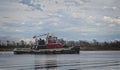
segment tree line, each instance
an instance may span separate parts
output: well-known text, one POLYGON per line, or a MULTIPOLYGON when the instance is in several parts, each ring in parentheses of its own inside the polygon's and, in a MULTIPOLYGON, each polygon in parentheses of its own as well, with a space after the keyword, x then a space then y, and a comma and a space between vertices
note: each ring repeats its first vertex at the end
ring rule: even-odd
POLYGON ((26 41, 22 40, 18 42, 14 41, 7 40, 4 42, 3 43, 0 39, 0 51, 2 51, 6 50, 4 51, 9 50, 13 50, 15 48, 28 48, 32 46, 33 44, 32 40, 31 42, 30 40, 28 44, 26 41))
MULTIPOLYGON (((69 47, 72 46, 79 46, 81 50, 120 50, 120 41, 116 40, 115 41, 111 41, 107 42, 108 41, 100 42, 96 41, 98 40, 89 41, 85 41, 81 40, 77 41, 68 41, 61 39, 57 40, 63 45, 65 45, 69 47)), ((34 44, 34 42, 30 41, 28 42, 30 43, 28 43, 23 40, 19 41, 20 42, 12 41, 6 40, 8 41, 4 42, 0 41, 0 50, 13 50, 15 48, 29 48, 33 46, 34 44)))

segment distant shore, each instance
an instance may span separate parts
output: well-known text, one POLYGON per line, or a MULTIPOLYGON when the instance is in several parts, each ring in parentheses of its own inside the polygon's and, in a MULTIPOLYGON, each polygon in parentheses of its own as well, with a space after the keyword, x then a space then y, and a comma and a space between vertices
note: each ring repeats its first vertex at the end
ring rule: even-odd
MULTIPOLYGON (((80 51, 120 51, 120 49, 80 49, 80 51)), ((0 51, 13 51, 15 49, 13 48, 7 48, 9 49, 4 48, 0 48, 0 51)))
POLYGON ((0 48, 0 51, 13 51, 13 48, 8 49, 0 48))
MULTIPOLYGON (((81 51, 119 51, 120 49, 120 41, 118 40, 111 41, 107 42, 108 41, 100 42, 94 39, 92 40, 94 41, 85 41, 81 40, 75 41, 70 40, 72 41, 67 41, 62 39, 60 42, 63 46, 68 46, 66 47, 75 46, 79 46, 81 51)), ((30 41, 31 42, 27 43, 23 40, 19 41, 21 42, 10 41, 8 40, 5 42, 0 41, 0 51, 13 51, 14 48, 29 48, 33 46, 34 44, 34 42, 30 41)))

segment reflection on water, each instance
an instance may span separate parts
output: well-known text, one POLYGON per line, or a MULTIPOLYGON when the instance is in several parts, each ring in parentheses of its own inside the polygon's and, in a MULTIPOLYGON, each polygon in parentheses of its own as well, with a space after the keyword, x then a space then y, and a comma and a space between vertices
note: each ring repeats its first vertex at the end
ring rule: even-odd
POLYGON ((45 55, 42 61, 38 58, 41 57, 39 55, 35 55, 35 70, 45 69, 48 70, 56 70, 57 68, 57 62, 56 58, 57 60, 57 55, 54 56, 54 60, 50 58, 53 58, 53 55, 45 55))
POLYGON ((81 51, 81 53, 79 54, 66 54, 50 55, 35 55, 31 54, 33 55, 27 54, 19 55, 15 55, 11 52, 0 52, 0 70, 120 70, 120 51, 81 51))

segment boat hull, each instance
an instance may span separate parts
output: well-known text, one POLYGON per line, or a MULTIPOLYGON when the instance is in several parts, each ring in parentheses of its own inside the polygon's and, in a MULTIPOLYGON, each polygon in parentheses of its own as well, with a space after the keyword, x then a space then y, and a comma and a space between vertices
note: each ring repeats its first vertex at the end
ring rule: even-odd
POLYGON ((15 53, 13 54, 79 54, 80 50, 80 48, 76 47, 70 47, 72 48, 67 48, 53 49, 41 49, 37 50, 28 48, 15 48, 13 52, 15 53))

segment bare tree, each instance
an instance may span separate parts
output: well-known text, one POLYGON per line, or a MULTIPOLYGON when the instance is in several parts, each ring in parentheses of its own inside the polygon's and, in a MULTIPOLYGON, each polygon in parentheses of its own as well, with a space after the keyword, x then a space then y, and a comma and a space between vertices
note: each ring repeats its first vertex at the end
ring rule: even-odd
POLYGON ((10 44, 10 41, 9 40, 5 41, 7 42, 7 46, 11 45, 10 44))

